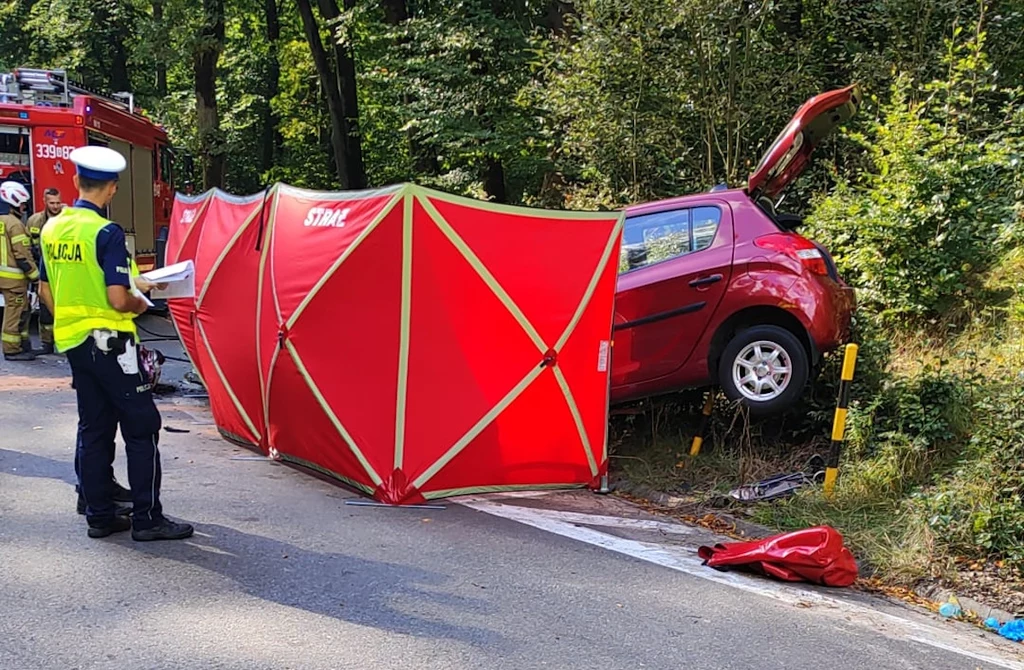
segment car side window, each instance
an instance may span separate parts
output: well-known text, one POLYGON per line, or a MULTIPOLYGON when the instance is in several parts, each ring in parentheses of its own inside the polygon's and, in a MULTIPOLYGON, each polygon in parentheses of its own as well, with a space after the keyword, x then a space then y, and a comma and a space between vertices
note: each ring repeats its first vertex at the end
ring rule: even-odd
POLYGON ((693 251, 700 251, 711 246, 715 238, 721 219, 721 210, 717 207, 705 206, 691 209, 693 245, 693 251))
POLYGON ((690 209, 681 209, 636 216, 626 219, 619 268, 621 273, 705 249, 711 245, 717 232, 722 212, 716 207, 697 207, 690 209))

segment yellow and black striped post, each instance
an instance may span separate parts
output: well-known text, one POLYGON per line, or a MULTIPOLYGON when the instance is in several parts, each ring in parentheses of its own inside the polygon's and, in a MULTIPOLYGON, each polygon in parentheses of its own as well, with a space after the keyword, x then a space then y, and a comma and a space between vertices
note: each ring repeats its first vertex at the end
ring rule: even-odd
POLYGON ((838 475, 838 469, 842 445, 844 440, 847 414, 850 397, 850 387, 854 374, 858 348, 857 344, 848 344, 845 348, 837 406, 835 413, 831 439, 831 445, 826 467, 824 486, 825 495, 831 498, 838 475))
POLYGON ((699 455, 703 443, 704 437, 710 417, 713 411, 716 392, 710 389, 707 393, 698 430, 692 441, 690 455, 692 457, 699 455))

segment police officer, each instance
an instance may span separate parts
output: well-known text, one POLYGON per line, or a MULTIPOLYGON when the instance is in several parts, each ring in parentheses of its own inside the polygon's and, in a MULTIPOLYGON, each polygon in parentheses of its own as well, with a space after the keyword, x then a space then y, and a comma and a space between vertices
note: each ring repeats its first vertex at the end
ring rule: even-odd
MULTIPOLYGON (((26 228, 31 244, 35 263, 40 264, 40 236, 42 228, 49 219, 59 214, 64 207, 59 190, 50 186, 44 192, 44 208, 27 219, 26 228)), ((39 331, 42 354, 54 354, 53 333, 53 317, 44 304, 39 305, 39 331)))
POLYGON ((36 359, 29 342, 27 293, 29 281, 36 281, 39 277, 38 269, 32 257, 29 239, 22 222, 25 206, 31 198, 27 190, 20 182, 7 181, 0 184, 0 202, 2 206, 0 213, 0 287, 5 301, 2 335, 2 348, 6 361, 28 361, 36 359))
POLYGON ((153 400, 151 387, 141 368, 134 317, 145 312, 148 305, 136 289, 147 290, 153 286, 140 278, 133 281, 124 233, 120 226, 109 221, 104 214, 117 189, 118 174, 127 166, 121 154, 104 147, 91 146, 74 149, 69 158, 76 167, 75 184, 79 191, 78 200, 44 225, 41 236, 43 265, 41 269, 40 298, 53 312, 55 348, 66 354, 71 367, 79 411, 77 455, 80 487, 85 500, 89 537, 99 538, 131 529, 136 541, 183 539, 193 535, 193 526, 164 518, 159 498, 161 471, 158 442, 161 419, 153 400), (125 442, 133 506, 131 519, 118 515, 113 495, 111 473, 118 424, 125 442))
MULTIPOLYGON (((31 245, 34 259, 38 266, 41 263, 40 234, 46 222, 60 213, 64 207, 59 190, 50 186, 44 192, 44 209, 27 218, 26 229, 31 245)), ((39 330, 42 349, 35 353, 53 354, 55 350, 53 343, 53 317, 46 305, 40 300, 39 311, 39 330)), ((117 504, 117 514, 127 515, 131 512, 132 493, 115 480, 112 466, 108 471, 112 482, 113 498, 117 504)), ((78 514, 85 515, 87 505, 80 486, 76 486, 77 502, 76 508, 78 514)), ((76 476, 80 470, 76 453, 75 464, 76 476)))

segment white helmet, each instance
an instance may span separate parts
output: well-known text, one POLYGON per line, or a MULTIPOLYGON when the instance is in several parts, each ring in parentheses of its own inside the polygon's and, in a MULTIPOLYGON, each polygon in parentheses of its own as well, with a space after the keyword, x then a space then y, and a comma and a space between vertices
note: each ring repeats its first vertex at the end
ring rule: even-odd
POLYGON ((14 181, 5 181, 0 186, 0 200, 12 206, 19 208, 30 200, 30 195, 27 189, 21 183, 14 181))

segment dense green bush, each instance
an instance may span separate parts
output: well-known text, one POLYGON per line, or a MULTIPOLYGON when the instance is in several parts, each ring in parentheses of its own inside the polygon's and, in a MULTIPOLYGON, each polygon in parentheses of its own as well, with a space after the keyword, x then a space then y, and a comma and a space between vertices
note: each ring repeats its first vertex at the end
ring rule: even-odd
POLYGON ((959 44, 951 40, 946 63, 950 71, 947 79, 922 83, 905 76, 897 77, 889 99, 882 104, 864 132, 852 135, 870 157, 872 167, 853 182, 841 181, 833 193, 816 202, 810 223, 815 235, 827 242, 843 274, 860 289, 861 304, 886 324, 898 324, 909 318, 919 325, 978 299, 984 273, 1019 229, 1024 127, 1018 123, 1021 118, 1021 90, 997 86, 997 75, 982 51, 984 33, 959 44))

